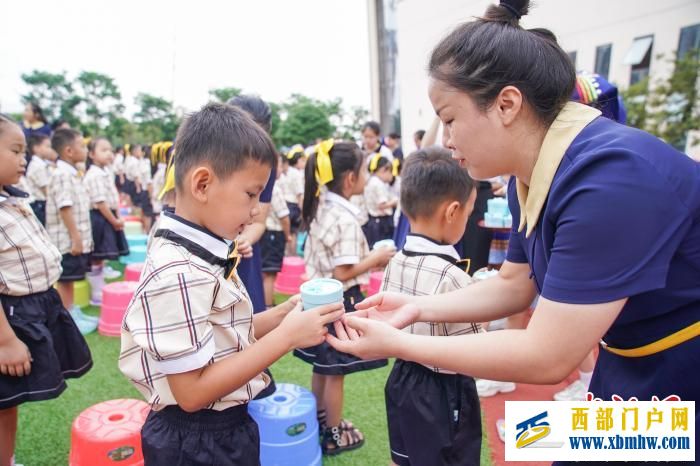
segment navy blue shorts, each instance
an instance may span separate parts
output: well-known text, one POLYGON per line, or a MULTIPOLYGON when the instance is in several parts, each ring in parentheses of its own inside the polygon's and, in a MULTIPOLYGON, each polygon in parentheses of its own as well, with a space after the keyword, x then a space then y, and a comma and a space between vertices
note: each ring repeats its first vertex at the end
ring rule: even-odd
POLYGON ((73 282, 82 280, 86 278, 86 274, 91 270, 90 258, 90 254, 82 254, 75 256, 69 253, 63 254, 61 263, 63 271, 58 281, 61 282, 73 282))
POLYGON ((289 215, 290 221, 291 232, 296 233, 300 229, 302 221, 301 210, 297 203, 293 203, 287 202, 287 206, 290 213, 289 215))
POLYGON ((79 377, 89 371, 92 366, 91 354, 87 344, 69 313, 65 309, 57 292, 53 287, 46 291, 20 297, 14 296, 0 295, 0 300, 7 320, 15 334, 28 348, 33 359, 30 374, 22 377, 0 375, 0 410, 7 409, 29 401, 38 401, 56 398, 66 389, 65 379, 79 377))
POLYGON ((394 229, 393 216, 386 216, 376 217, 370 216, 367 224, 365 224, 364 231, 370 248, 372 248, 376 242, 387 239, 393 239, 394 233, 394 229))
POLYGON ((262 272, 275 273, 280 271, 282 266, 286 245, 286 238, 284 232, 280 231, 276 231, 266 230, 263 235, 260 242, 262 255, 262 272))
POLYGON ((178 405, 171 405, 160 411, 151 411, 141 431, 143 457, 145 466, 260 466, 260 443, 257 423, 249 416, 247 405, 240 405, 221 411, 205 409, 192 413, 185 412, 178 405))
POLYGON ((46 201, 35 200, 30 205, 35 215, 41 224, 44 226, 46 225, 46 201))
POLYGON ((482 432, 480 404, 473 377, 456 374, 439 374, 417 363, 397 359, 385 386, 385 400, 387 412, 390 445, 392 461, 399 466, 434 466, 451 465, 470 466, 480 464, 482 432))

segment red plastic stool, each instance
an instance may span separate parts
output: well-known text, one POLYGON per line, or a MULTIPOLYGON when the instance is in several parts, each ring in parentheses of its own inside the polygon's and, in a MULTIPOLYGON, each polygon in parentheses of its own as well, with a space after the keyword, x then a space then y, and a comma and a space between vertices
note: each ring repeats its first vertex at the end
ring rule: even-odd
POLYGON ((139 283, 131 281, 125 281, 123 282, 116 282, 105 285, 103 289, 102 302, 98 331, 102 335, 120 337, 122 321, 128 305, 139 283))
POLYGON ((71 446, 69 460, 69 466, 113 466, 117 464, 121 466, 139 466, 144 464, 143 456, 141 448, 141 429, 150 410, 148 404, 142 401, 133 399, 119 399, 102 402, 82 411, 73 422, 71 436, 71 446))
POLYGON ((298 257, 285 257, 283 260, 282 269, 277 275, 274 286, 275 292, 286 295, 293 295, 299 293, 299 288, 302 283, 307 280, 305 272, 305 264, 303 259, 298 257))
POLYGON ((125 271, 125 281, 139 282, 144 264, 145 263, 134 263, 126 266, 125 271))
POLYGON ((370 281, 367 290, 367 295, 368 297, 378 293, 380 291, 383 279, 384 273, 383 271, 379 271, 370 273, 370 281))

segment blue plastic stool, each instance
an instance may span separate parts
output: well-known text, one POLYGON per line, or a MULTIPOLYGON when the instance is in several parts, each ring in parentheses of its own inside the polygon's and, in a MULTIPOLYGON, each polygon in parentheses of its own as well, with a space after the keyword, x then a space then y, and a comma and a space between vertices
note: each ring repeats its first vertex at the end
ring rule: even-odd
POLYGON ((248 406, 249 413, 258 424, 260 433, 260 458, 262 466, 320 466, 322 462, 322 455, 319 443, 318 424, 316 416, 316 400, 311 392, 302 387, 291 384, 282 383, 277 385, 276 391, 267 398, 251 401, 248 406))
POLYGON ((142 234, 138 235, 128 235, 126 236, 127 242, 130 248, 134 246, 138 246, 141 245, 145 246, 147 243, 148 239, 148 235, 142 234))
POLYGON ((142 263, 146 261, 146 245, 137 245, 131 246, 130 244, 129 249, 129 254, 120 258, 120 261, 124 264, 142 263))

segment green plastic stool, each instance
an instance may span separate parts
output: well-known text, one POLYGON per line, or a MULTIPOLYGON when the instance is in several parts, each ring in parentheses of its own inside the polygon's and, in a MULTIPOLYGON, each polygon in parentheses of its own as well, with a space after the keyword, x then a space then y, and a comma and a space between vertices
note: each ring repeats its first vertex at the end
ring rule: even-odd
POLYGON ((74 304, 81 308, 89 306, 90 298, 91 294, 91 290, 88 280, 82 280, 74 282, 74 304))

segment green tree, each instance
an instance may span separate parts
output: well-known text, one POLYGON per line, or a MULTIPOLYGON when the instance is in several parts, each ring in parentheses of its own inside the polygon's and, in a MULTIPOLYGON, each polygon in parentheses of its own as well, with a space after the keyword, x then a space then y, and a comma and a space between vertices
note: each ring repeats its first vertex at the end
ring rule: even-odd
POLYGON ((357 139, 361 136, 360 133, 362 127, 369 118, 369 111, 363 107, 359 106, 353 106, 345 115, 344 113, 343 123, 338 130, 338 136, 343 139, 352 140, 357 139))
MULTIPOLYGON (((646 80, 632 86, 623 93, 623 97, 628 115, 628 124, 647 131, 661 138, 681 150, 685 149, 688 132, 700 128, 700 94, 697 89, 700 76, 700 54, 698 50, 693 50, 682 57, 674 57, 670 59, 674 65, 673 73, 668 77, 651 83, 646 80)), ((663 59, 662 55, 657 59, 663 59)))
POLYGON ((240 88, 234 87, 225 87, 223 88, 217 88, 209 90, 209 96, 213 99, 219 102, 224 103, 228 102, 232 98, 241 95, 242 91, 240 88))
POLYGON ((328 102, 324 102, 298 94, 293 94, 288 101, 280 105, 280 112, 287 117, 281 118, 278 127, 273 129, 273 140, 280 146, 290 146, 297 143, 308 144, 319 138, 327 138, 332 136, 336 130, 336 126, 331 122, 332 118, 338 118, 341 114, 341 103, 340 99, 328 102))
POLYGON ((94 72, 83 71, 79 74, 75 81, 74 87, 80 91, 82 102, 80 106, 84 117, 81 126, 84 133, 91 135, 96 135, 102 132, 107 126, 114 126, 113 130, 119 125, 114 125, 115 120, 123 114, 124 106, 121 101, 121 94, 116 84, 112 78, 106 75, 94 72))
POLYGON ((158 141, 174 139, 176 134, 179 123, 179 119, 174 112, 172 103, 165 99, 145 93, 139 93, 135 100, 139 110, 134 114, 133 119, 138 131, 139 138, 138 142, 144 142, 148 143, 158 141))
POLYGON ((72 126, 78 126, 80 122, 75 113, 77 107, 81 102, 80 97, 75 94, 72 83, 66 79, 65 73, 56 74, 45 71, 35 70, 28 74, 22 74, 21 78, 30 89, 28 93, 23 95, 21 100, 25 103, 33 102, 38 104, 42 109, 47 119, 51 122, 60 119, 67 121, 72 126))

